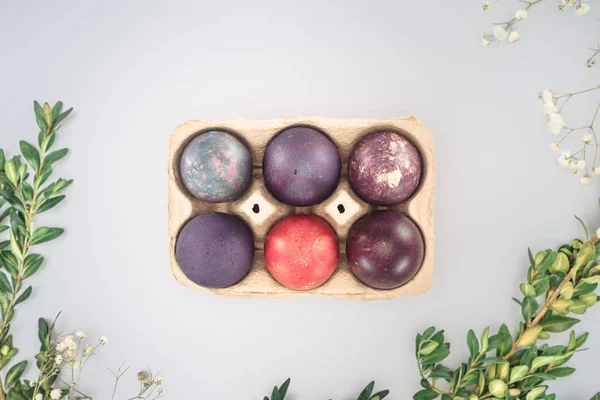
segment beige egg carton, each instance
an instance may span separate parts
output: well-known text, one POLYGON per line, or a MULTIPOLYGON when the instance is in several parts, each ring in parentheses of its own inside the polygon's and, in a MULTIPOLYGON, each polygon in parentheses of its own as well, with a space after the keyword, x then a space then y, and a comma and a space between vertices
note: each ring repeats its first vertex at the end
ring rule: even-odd
POLYGON ((169 196, 169 237, 171 270, 177 280, 187 287, 222 295, 241 297, 272 297, 287 298, 318 295, 335 298, 362 300, 390 299, 401 296, 421 294, 429 289, 433 278, 434 248, 433 208, 435 175, 434 139, 427 127, 415 117, 384 119, 349 118, 345 119, 320 117, 256 121, 246 120, 222 121, 191 120, 177 127, 169 136, 168 178, 169 196), (328 135, 337 145, 342 161, 342 174, 339 185, 331 196, 320 204, 309 207, 295 207, 281 203, 270 194, 264 183, 262 171, 263 154, 268 143, 277 133, 290 126, 308 126, 316 128, 328 135), (351 273, 345 254, 346 239, 351 226, 357 219, 365 214, 378 209, 392 209, 406 214, 415 222, 422 232, 425 244, 425 254, 423 263, 418 273, 404 286, 390 290, 377 290, 363 284, 351 273), (178 235, 183 226, 193 217, 206 212, 222 212, 239 216, 251 227, 255 236, 255 257, 252 269, 242 281, 230 287, 219 289, 208 289, 195 284, 183 273, 175 258, 175 248, 178 235), (314 214, 326 220, 336 232, 340 248, 339 264, 334 274, 323 286, 307 291, 294 291, 279 284, 269 273, 265 265, 263 249, 265 237, 270 228, 280 219, 291 214, 314 214), (423 162, 423 170, 420 186, 410 199, 399 205, 390 207, 373 206, 360 199, 352 190, 348 181, 347 164, 350 153, 355 143, 366 134, 383 130, 394 131, 408 138, 419 149, 423 162), (223 130, 234 134, 245 142, 253 155, 253 182, 247 191, 237 200, 224 203, 208 203, 194 197, 184 188, 179 175, 179 160, 187 143, 199 134, 211 130, 223 130))

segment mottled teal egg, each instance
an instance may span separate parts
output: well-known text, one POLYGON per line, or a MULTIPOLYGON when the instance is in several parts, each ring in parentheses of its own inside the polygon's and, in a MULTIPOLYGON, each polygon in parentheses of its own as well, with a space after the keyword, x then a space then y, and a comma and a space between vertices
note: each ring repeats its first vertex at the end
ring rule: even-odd
POLYGON ((221 131, 208 131, 191 140, 184 150, 180 162, 180 176, 184 185, 190 193, 201 200, 214 203, 230 201, 238 197, 247 189, 251 182, 253 165, 252 156, 246 145, 235 136, 227 132, 221 131))

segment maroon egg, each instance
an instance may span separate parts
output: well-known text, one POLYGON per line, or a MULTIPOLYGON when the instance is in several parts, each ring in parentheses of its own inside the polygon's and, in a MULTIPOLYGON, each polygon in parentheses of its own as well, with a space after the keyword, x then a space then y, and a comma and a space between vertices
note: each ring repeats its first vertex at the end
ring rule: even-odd
POLYGON ((294 206, 308 206, 320 203, 329 197, 337 187, 341 172, 341 160, 336 145, 323 133, 313 128, 307 127, 292 127, 282 131, 270 141, 266 148, 263 159, 263 172, 266 186, 272 195, 282 202, 294 206))
POLYGON ((423 262, 425 247, 422 235, 415 223, 403 214, 388 210, 373 212, 365 215, 356 221, 350 229, 346 245, 346 255, 352 273, 365 284, 376 289, 394 289, 407 283, 419 270, 423 262))
POLYGON ((362 138, 354 147, 350 155, 348 166, 349 180, 353 190, 364 200, 372 204, 386 206, 398 204, 409 198, 416 190, 420 182, 422 170, 422 161, 418 150, 409 140, 394 132, 385 131, 370 134, 362 138))
POLYGON ((254 255, 254 246, 253 233, 246 223, 234 215, 216 212, 198 215, 185 224, 178 237, 175 250, 177 262, 185 275, 192 281, 199 285, 210 288, 222 288, 230 286, 240 281, 248 273, 252 266, 254 255))

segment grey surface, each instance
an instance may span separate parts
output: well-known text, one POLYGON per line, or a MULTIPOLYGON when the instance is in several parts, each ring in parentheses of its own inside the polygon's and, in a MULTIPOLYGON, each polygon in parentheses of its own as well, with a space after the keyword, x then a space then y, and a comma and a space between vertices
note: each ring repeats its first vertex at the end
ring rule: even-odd
MULTIPOLYGON (((49 261, 36 278, 35 294, 19 311, 14 326, 22 356, 36 353, 35 322, 38 316, 51 317, 63 309, 60 327, 65 331, 85 328, 89 336, 107 334, 111 340, 85 374, 84 385, 98 399, 106 399, 113 383, 104 366, 116 368, 126 359, 136 370, 148 364, 163 371, 168 399, 261 399, 271 386, 292 375, 291 399, 351 399, 371 379, 392 390, 392 399, 408 399, 419 388, 412 348, 415 334, 433 323, 445 328, 453 345, 452 364, 466 357, 465 330, 497 327, 502 320, 514 325, 520 312, 512 302, 527 266, 526 248, 539 249, 557 245, 580 234, 575 212, 594 227, 600 224, 597 182, 587 188, 557 166, 536 94, 547 86, 559 90, 581 89, 594 84, 599 71, 584 68, 588 45, 600 34, 595 17, 579 18, 557 12, 553 1, 532 12, 521 30, 522 41, 515 46, 484 50, 477 35, 517 6, 510 2, 485 15, 479 9, 480 2, 420 1, 236 1, 3 1, 0 11, 0 107, 2 118, 1 144, 15 152, 19 138, 36 136, 31 100, 62 101, 77 108, 57 142, 73 151, 59 172, 76 180, 64 205, 43 219, 44 224, 66 226, 66 237, 42 249, 49 261), (166 158, 168 132, 188 118, 224 119, 297 116, 382 117, 415 114, 427 124, 435 136, 438 166, 435 214, 437 246, 433 289, 419 297, 365 303, 314 298, 291 300, 250 300, 219 297, 182 288, 171 275, 168 264, 166 158)), ((600 309, 593 309, 576 330, 590 330, 589 351, 577 355, 571 364, 581 369, 575 376, 551 385, 563 399, 586 399, 600 389, 594 362, 600 355, 600 309)), ((594 95, 580 102, 570 120, 582 121, 592 115, 594 95)), ((122 396, 135 386, 133 373, 124 382, 122 396)))

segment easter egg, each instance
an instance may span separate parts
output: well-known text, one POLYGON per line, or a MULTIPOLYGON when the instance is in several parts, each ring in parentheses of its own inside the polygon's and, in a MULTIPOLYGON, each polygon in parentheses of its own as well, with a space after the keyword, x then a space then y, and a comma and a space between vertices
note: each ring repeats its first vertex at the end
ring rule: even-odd
POLYGON ((245 144, 232 134, 222 131, 210 131, 201 134, 189 142, 183 151, 180 162, 180 176, 183 184, 192 195, 204 201, 215 203, 229 201, 238 197, 247 189, 251 182, 253 165, 252 156, 245 144))
POLYGON ((270 274, 282 285, 292 290, 309 290, 318 287, 326 282, 334 272, 338 263, 339 247, 335 233, 327 223, 318 217, 310 215, 294 215, 285 218, 273 226, 266 236, 264 248, 265 263, 270 274))
POLYGON ((176 259, 182 271, 190 280, 199 285, 209 288, 224 288, 232 285, 243 279, 252 267, 254 256, 254 243, 252 230, 239 218, 229 214, 214 212, 199 215, 187 222, 179 234, 176 244, 176 259))
POLYGON ((266 148, 263 159, 263 172, 266 186, 272 195, 280 201, 293 206, 308 206, 320 203, 331 195, 336 188, 340 177, 341 169, 341 159, 336 145, 323 133, 313 128, 307 127, 293 127, 284 130, 275 136, 269 143, 266 148))
POLYGON ((364 137, 355 145, 349 157, 348 168, 349 180, 352 188, 357 195, 367 202, 375 205, 386 206, 398 204, 409 198, 415 191, 419 185, 422 171, 422 162, 420 154, 416 147, 408 140, 399 134, 392 132, 375 132, 364 137))
POLYGON ((355 276, 366 285, 376 289, 391 289, 399 287, 408 282, 419 270, 423 262, 425 247, 422 235, 416 224, 405 215, 389 210, 382 210, 366 214, 355 222, 350 229, 346 245, 346 254, 350 269, 355 276))

